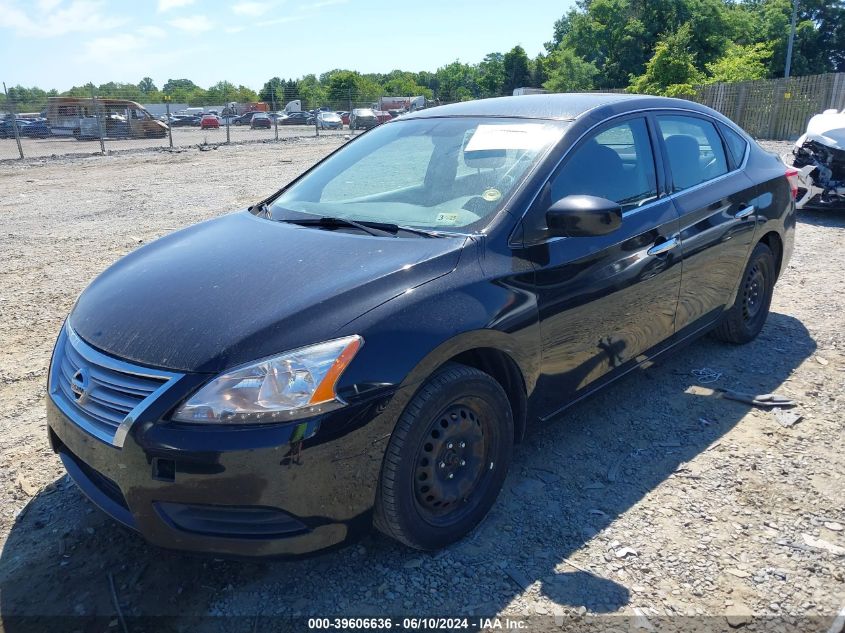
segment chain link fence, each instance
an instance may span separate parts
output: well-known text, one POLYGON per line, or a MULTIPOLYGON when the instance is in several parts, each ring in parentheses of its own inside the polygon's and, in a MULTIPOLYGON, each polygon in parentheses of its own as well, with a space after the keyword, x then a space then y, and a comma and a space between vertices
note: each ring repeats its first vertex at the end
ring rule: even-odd
MULTIPOLYGON (((135 101, 137 94, 99 96, 92 85, 90 95, 50 96, 41 101, 16 101, 14 95, 0 103, 0 160, 104 153, 121 150, 167 148, 238 143, 282 141, 292 138, 322 136, 346 136, 380 123, 404 111, 440 104, 417 97, 391 97, 349 94, 344 99, 324 100, 291 99, 285 106, 279 103, 146 103, 135 101), (351 113, 361 109, 374 111, 356 119, 351 113)), ((691 99, 720 111, 758 139, 791 140, 803 133, 811 116, 829 108, 845 109, 845 72, 821 75, 697 86, 691 99)))
POLYGON ((92 90, 91 96, 49 96, 44 101, 23 103, 7 97, 0 106, 0 160, 109 153, 113 151, 143 149, 161 149, 220 144, 283 141, 291 138, 354 135, 422 104, 411 96, 387 100, 350 94, 346 99, 308 103, 306 99, 293 100, 285 106, 275 103, 144 103, 114 94, 105 97, 92 90))

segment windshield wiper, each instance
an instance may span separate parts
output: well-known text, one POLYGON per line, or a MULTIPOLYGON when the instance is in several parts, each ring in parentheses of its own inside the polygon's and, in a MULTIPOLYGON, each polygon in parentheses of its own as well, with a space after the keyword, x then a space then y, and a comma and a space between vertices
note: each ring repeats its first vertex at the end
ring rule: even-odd
POLYGON ((265 218, 271 218, 271 212, 266 200, 263 200, 248 209, 251 212, 258 214, 263 214, 265 218))
POLYGON ((388 223, 370 222, 362 222, 345 218, 333 217, 322 217, 318 218, 301 218, 281 219, 282 222, 290 223, 305 226, 317 226, 330 228, 339 227, 353 227, 373 236, 377 236, 380 234, 371 229, 373 229, 396 238, 395 234, 399 227, 388 223))
POLYGON ((428 238, 441 238, 443 234, 433 231, 385 222, 358 220, 336 217, 321 217, 317 218, 293 218, 279 220, 284 222, 307 226, 319 226, 331 228, 338 227, 353 227, 372 235, 379 235, 371 229, 379 231, 392 237, 396 237, 399 232, 405 232, 428 238))
POLYGON ((396 227, 398 230, 415 234, 428 238, 439 238, 444 237, 444 234, 439 232, 423 229, 400 225, 396 227))

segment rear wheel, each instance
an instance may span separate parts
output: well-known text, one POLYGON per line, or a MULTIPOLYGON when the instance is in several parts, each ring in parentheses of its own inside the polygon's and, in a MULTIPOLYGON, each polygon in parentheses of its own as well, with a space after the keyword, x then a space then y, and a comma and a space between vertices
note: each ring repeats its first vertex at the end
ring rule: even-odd
POLYGON ((399 418, 384 459, 375 508, 375 525, 381 532, 413 548, 428 550, 441 548, 462 538, 484 518, 498 496, 510 463, 514 434, 511 407, 503 388, 486 373, 463 365, 449 364, 440 370, 423 385, 399 418))
POLYGON ((713 335, 720 340, 737 344, 743 344, 751 341, 757 336, 764 326, 769 310, 776 278, 775 261, 772 252, 766 244, 758 243, 754 249, 744 272, 734 305, 728 310, 719 326, 713 331, 713 335))

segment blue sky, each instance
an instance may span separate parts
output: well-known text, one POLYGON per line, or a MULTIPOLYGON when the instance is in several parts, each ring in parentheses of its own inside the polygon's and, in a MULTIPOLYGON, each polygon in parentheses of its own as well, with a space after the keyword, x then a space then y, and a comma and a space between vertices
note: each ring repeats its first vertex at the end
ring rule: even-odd
POLYGON ((295 77, 343 67, 366 72, 387 72, 398 67, 405 70, 433 70, 456 59, 474 64, 490 51, 504 51, 520 43, 533 58, 551 36, 554 22, 573 4, 573 0, 533 0, 529 2, 500 2, 493 0, 195 0, 0 0, 0 82, 62 90, 91 81, 98 84, 108 81, 137 82, 144 76, 151 76, 160 88, 168 78, 189 78, 205 88, 222 79, 259 89, 270 76, 295 77))

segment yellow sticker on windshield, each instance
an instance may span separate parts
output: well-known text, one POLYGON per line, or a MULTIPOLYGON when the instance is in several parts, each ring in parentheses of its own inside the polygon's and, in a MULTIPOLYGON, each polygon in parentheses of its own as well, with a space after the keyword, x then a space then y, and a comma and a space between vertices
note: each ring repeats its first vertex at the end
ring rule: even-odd
POLYGON ((494 202, 500 199, 502 195, 500 191, 494 188, 487 188, 482 194, 482 198, 486 201, 490 202, 494 202))
POLYGON ((457 213, 439 213, 435 221, 439 224, 446 224, 453 225, 458 223, 459 217, 457 213))

